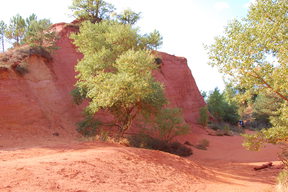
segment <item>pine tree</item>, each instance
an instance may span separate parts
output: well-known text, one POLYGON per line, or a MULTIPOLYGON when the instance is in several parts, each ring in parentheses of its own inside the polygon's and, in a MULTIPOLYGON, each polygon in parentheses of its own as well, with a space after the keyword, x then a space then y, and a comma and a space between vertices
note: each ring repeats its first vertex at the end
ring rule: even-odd
POLYGON ((10 21, 10 23, 6 31, 6 36, 7 38, 15 41, 14 44, 15 46, 20 45, 21 42, 24 37, 26 30, 26 24, 24 19, 18 13, 17 15, 12 17, 10 21))
POLYGON ((110 4, 103 0, 73 0, 72 5, 70 8, 73 12, 73 16, 74 16, 78 19, 90 20, 92 23, 99 22, 104 19, 109 19, 111 13, 115 10, 114 6, 110 4))

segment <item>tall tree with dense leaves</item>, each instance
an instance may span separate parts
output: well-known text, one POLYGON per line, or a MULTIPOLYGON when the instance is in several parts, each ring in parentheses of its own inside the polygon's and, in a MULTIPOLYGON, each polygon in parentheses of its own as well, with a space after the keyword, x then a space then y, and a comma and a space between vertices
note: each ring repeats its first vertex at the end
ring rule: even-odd
POLYGON ((126 25, 113 21, 104 21, 94 24, 88 21, 81 23, 80 32, 71 36, 79 50, 84 56, 82 60, 75 66, 78 73, 76 86, 81 95, 89 100, 89 104, 87 110, 90 114, 94 114, 101 109, 109 111, 114 117, 114 125, 118 127, 119 135, 123 136, 124 132, 130 128, 134 120, 141 112, 150 111, 157 108, 160 109, 166 101, 163 91, 162 85, 153 78, 152 74, 152 70, 157 68, 154 56, 149 48, 158 45, 160 40, 149 42, 149 39, 140 35, 137 29, 131 27, 131 25, 126 25))
POLYGON ((15 41, 14 44, 15 46, 20 45, 21 42, 25 35, 26 29, 26 23, 24 18, 18 14, 15 16, 14 16, 10 19, 10 23, 8 27, 7 26, 6 35, 7 38, 15 41))
POLYGON ((5 36, 5 31, 7 26, 6 26, 5 22, 1 20, 0 23, 0 37, 2 48, 3 53, 5 50, 4 44, 5 36))
POLYGON ((288 5, 287 0, 257 0, 254 4, 250 6, 249 12, 247 16, 241 20, 233 20, 225 29, 224 35, 217 37, 214 43, 209 47, 210 65, 218 67, 220 72, 225 73, 228 81, 237 86, 246 90, 244 95, 253 94, 273 94, 284 101, 278 111, 279 115, 278 120, 272 120, 273 128, 263 131, 256 135, 249 137, 247 146, 252 146, 254 141, 260 141, 255 145, 259 146, 264 142, 268 142, 275 143, 288 140, 288 112, 287 108, 288 104, 288 57, 287 53, 288 47, 288 5))
POLYGON ((73 15, 78 19, 90 20, 92 23, 99 22, 104 19, 109 19, 110 15, 114 10, 115 9, 113 5, 110 4, 103 0, 73 0, 72 5, 70 8, 73 12, 73 15))
POLYGON ((209 112, 211 113, 213 117, 219 121, 222 121, 233 124, 237 123, 239 119, 239 116, 237 110, 237 106, 233 103, 228 103, 228 102, 225 98, 224 93, 220 93, 220 90, 217 88, 215 88, 209 95, 207 99, 207 103, 209 112))

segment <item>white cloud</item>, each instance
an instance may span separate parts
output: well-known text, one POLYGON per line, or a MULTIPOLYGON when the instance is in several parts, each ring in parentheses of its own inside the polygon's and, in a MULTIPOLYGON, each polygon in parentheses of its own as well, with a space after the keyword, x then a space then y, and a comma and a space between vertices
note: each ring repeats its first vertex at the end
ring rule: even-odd
POLYGON ((229 9, 230 7, 228 3, 224 2, 217 2, 214 4, 214 8, 217 10, 221 11, 225 9, 229 9))

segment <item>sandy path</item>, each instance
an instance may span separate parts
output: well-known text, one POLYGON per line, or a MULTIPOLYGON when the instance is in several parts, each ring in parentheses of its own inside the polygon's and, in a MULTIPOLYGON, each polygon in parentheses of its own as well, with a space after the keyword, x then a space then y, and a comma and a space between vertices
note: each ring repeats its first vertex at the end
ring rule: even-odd
POLYGON ((26 147, 2 148, 0 152, 0 192, 43 192, 57 191, 66 192, 127 191, 183 191, 200 192, 204 191, 211 192, 269 192, 273 191, 273 186, 275 182, 275 178, 279 171, 276 166, 271 168, 258 171, 254 171, 253 167, 267 161, 276 160, 277 147, 271 145, 263 151, 255 153, 249 152, 245 150, 241 147, 241 137, 217 137, 209 136, 204 133, 196 133, 180 138, 180 140, 188 140, 192 143, 196 142, 200 139, 205 138, 210 141, 210 146, 208 150, 204 151, 193 149, 194 153, 190 158, 183 158, 162 152, 149 150, 126 147, 114 144, 107 144, 98 142, 90 143, 85 143, 74 140, 68 141, 60 138, 47 140, 40 143, 30 143, 26 147))

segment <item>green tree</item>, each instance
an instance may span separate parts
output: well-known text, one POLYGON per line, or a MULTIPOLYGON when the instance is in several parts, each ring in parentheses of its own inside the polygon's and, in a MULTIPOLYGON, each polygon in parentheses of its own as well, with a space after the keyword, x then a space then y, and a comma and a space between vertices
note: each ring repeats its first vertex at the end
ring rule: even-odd
POLYGON ((213 115, 213 117, 220 121, 224 120, 223 119, 224 113, 224 98, 222 94, 221 94, 219 89, 217 88, 215 88, 213 92, 209 94, 209 96, 207 100, 208 108, 209 112, 213 115))
POLYGON ((229 24, 225 29, 224 35, 216 38, 214 43, 209 47, 210 63, 213 66, 217 66, 221 72, 225 73, 229 77, 229 81, 235 85, 239 85, 243 88, 246 88, 248 93, 253 90, 263 91, 270 90, 284 100, 288 101, 287 91, 288 89, 288 81, 283 81, 283 77, 287 77, 288 73, 287 61, 288 61, 287 51, 288 47, 287 30, 287 24, 288 20, 287 13, 288 8, 287 4, 287 0, 258 0, 255 4, 251 6, 248 16, 240 21, 239 20, 235 20, 229 24), (276 62, 271 61, 268 57, 272 57, 276 62))
POLYGON ((27 29, 29 29, 29 27, 33 21, 37 21, 38 20, 36 14, 32 13, 29 17, 25 19, 25 21, 27 29))
POLYGON ((72 6, 68 7, 73 11, 73 15, 78 19, 90 20, 91 22, 96 23, 94 22, 99 22, 104 19, 109 19, 111 13, 115 10, 114 6, 110 4, 103 0, 73 0, 72 5, 72 6))
POLYGON ((288 73, 288 58, 287 51, 288 47, 287 28, 288 19, 287 15, 288 7, 287 0, 258 0, 250 8, 248 15, 241 20, 235 20, 229 24, 225 29, 224 35, 217 37, 214 44, 209 47, 210 63, 213 66, 217 66, 221 72, 225 73, 229 81, 234 85, 246 90, 242 96, 261 93, 265 95, 273 93, 283 100, 284 102, 278 110, 279 115, 276 120, 272 120, 273 128, 268 130, 264 130, 260 133, 253 136, 247 137, 248 145, 252 144, 251 142, 258 140, 262 144, 265 142, 277 143, 276 141, 288 140, 287 134, 283 134, 288 126, 286 119, 288 119, 287 105, 288 101, 288 83, 287 79, 288 73))
POLYGON ((283 102, 280 98, 275 95, 261 95, 261 94, 257 96, 254 103, 253 104, 253 116, 255 119, 255 123, 261 128, 269 128, 272 126, 270 122, 271 117, 273 117, 277 118, 278 114, 278 110, 283 102))
POLYGON ((71 37, 78 49, 84 56, 82 60, 76 65, 76 71, 80 74, 76 75, 78 80, 76 84, 79 93, 73 94, 83 96, 89 100, 89 104, 86 110, 89 114, 94 114, 101 109, 109 111, 114 117, 114 123, 118 128, 120 137, 123 136, 124 132, 130 128, 137 115, 144 111, 153 111, 152 108, 161 108, 166 101, 164 95, 162 86, 159 82, 155 81, 152 75, 152 70, 158 68, 154 62, 155 58, 152 53, 148 48, 154 45, 155 41, 150 42, 144 37, 138 34, 138 30, 133 28, 129 25, 120 24, 114 21, 104 21, 94 24, 88 21, 81 23, 80 32, 76 34, 72 34, 71 37))
POLYGON ((6 36, 7 38, 15 41, 14 44, 15 46, 20 45, 21 42, 25 35, 26 29, 26 24, 24 19, 18 13, 15 17, 14 15, 10 20, 10 23, 6 31, 6 36))
POLYGON ((37 20, 37 18, 34 19, 36 20, 30 20, 28 25, 27 23, 27 31, 23 40, 23 43, 29 44, 31 46, 40 46, 48 48, 48 49, 53 48, 55 47, 54 42, 55 44, 56 36, 56 35, 54 31, 49 30, 49 26, 50 27, 52 23, 51 24, 50 20, 46 19, 37 20))
POLYGON ((117 14, 117 18, 121 23, 125 24, 129 24, 132 25, 136 23, 140 18, 140 13, 133 12, 132 10, 128 9, 126 10, 124 10, 123 13, 122 13, 118 15, 117 14))
POLYGON ((219 89, 217 88, 215 88, 213 92, 209 95, 207 100, 208 108, 209 111, 212 115, 215 118, 219 121, 223 121, 228 123, 235 124, 238 122, 239 118, 239 116, 237 110, 237 106, 234 104, 229 104, 226 100, 223 93, 220 93, 219 89))
POLYGON ((3 53, 5 50, 4 44, 5 36, 5 31, 7 26, 6 25, 4 22, 4 21, 1 20, 0 23, 0 37, 2 48, 3 53))

